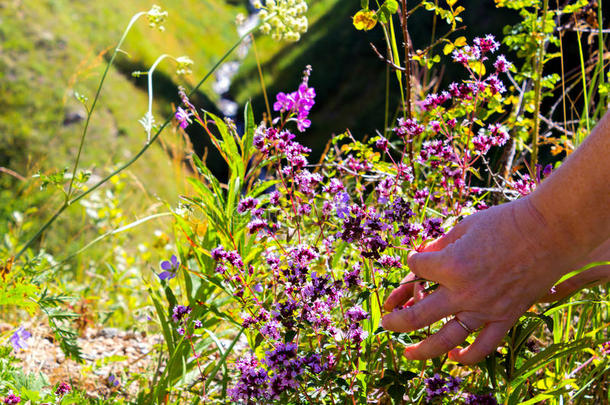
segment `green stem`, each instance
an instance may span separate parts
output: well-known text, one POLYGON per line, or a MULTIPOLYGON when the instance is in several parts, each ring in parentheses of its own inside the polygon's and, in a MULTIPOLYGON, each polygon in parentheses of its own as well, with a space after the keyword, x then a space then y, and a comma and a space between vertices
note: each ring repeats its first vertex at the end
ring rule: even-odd
MULTIPOLYGON (((602 2, 598 0, 598 25, 599 29, 598 36, 598 67, 600 74, 600 81, 599 86, 601 87, 605 84, 604 69, 604 44, 603 25, 602 2)), ((603 96, 599 101, 599 107, 607 105, 603 96)), ((607 98, 607 94, 605 97, 607 98)))
POLYGON ((126 28, 121 38, 117 44, 111 57, 103 73, 90 109, 87 109, 87 116, 81 137, 78 151, 68 189, 66 196, 66 203, 70 199, 73 189, 73 185, 80 159, 84 143, 88 129, 91 117, 94 111, 108 72, 114 61, 122 45, 126 38, 128 33, 137 19, 143 15, 147 14, 147 12, 139 12, 133 16, 126 28))
MULTIPOLYGON (((585 122, 587 130, 587 135, 590 131, 589 116, 589 102, 587 89, 586 76, 586 66, 584 61, 582 45, 580 32, 577 32, 577 39, 579 51, 580 62, 582 83, 583 84, 584 106, 584 110, 585 122)), ((575 146, 576 148, 582 141, 579 131, 576 136, 576 140, 577 142, 575 146)))
POLYGON ((530 171, 530 174, 534 179, 536 171, 536 166, 538 162, 538 141, 540 121, 539 117, 541 96, 542 74, 544 62, 543 60, 544 56, 545 30, 545 26, 549 0, 544 0, 540 36, 540 42, 538 52, 536 68, 535 89, 535 99, 534 124, 532 138, 532 147, 530 171))
MULTIPOLYGON (((154 142, 171 121, 173 117, 169 117, 159 128, 153 137, 142 148, 134 157, 88 189, 75 197, 65 202, 59 209, 39 230, 21 249, 15 256, 16 261, 42 234, 63 212, 67 207, 83 198, 104 184, 113 177, 121 172, 130 166, 141 157, 144 153, 154 142)), ((195 86, 188 94, 188 97, 192 96, 199 88, 239 45, 250 33, 259 27, 255 26, 239 38, 237 42, 229 49, 211 69, 195 86)))

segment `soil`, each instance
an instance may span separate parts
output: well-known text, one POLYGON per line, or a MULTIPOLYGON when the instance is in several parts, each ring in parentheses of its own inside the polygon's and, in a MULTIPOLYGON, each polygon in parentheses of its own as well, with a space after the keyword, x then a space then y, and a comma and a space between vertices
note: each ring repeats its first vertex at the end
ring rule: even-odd
POLYGON ((82 333, 78 343, 82 350, 83 363, 79 363, 65 356, 48 325, 40 324, 25 328, 33 335, 26 342, 29 347, 16 353, 16 357, 21 360, 26 373, 42 373, 47 376, 52 385, 64 381, 70 383, 73 387, 83 389, 92 397, 105 398, 114 391, 126 396, 132 396, 137 393, 139 386, 136 376, 150 376, 154 373, 158 360, 158 351, 153 351, 154 346, 163 343, 162 335, 148 335, 142 332, 124 331, 113 328, 89 328, 82 333), (114 386, 112 375, 119 384, 114 386))

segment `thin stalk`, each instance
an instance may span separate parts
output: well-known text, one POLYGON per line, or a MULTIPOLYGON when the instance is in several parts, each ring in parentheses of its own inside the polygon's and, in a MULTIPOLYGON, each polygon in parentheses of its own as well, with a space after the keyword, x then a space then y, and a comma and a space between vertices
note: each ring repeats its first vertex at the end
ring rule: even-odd
MULTIPOLYGON (((584 107, 585 125, 586 123, 587 133, 591 132, 590 131, 589 116, 589 102, 587 89, 586 76, 586 69, 584 60, 582 44, 581 39, 581 34, 577 32, 577 41, 578 45, 580 62, 582 83, 583 85, 584 107)), ((580 135, 577 133, 576 139, 577 143, 575 146, 577 146, 582 142, 580 135)))
MULTIPOLYGON (((62 206, 58 210, 20 250, 15 256, 16 261, 42 234, 63 212, 67 207, 85 197, 104 184, 113 177, 121 172, 130 166, 141 157, 144 153, 155 141, 172 120, 170 116, 159 128, 153 137, 140 150, 134 157, 127 162, 99 181, 90 188, 70 200, 66 200, 62 206)), ((195 86, 186 96, 191 97, 199 88, 228 57, 250 33, 254 31, 259 26, 255 26, 239 38, 238 40, 220 59, 200 81, 195 86)))
POLYGON ((147 14, 147 12, 139 12, 133 16, 116 46, 110 60, 109 60, 103 73, 90 108, 87 108, 87 116, 81 137, 78 151, 68 189, 66 196, 66 202, 70 199, 73 189, 73 185, 80 159, 85 139, 88 129, 91 117, 94 111, 101 92, 102 87, 108 72, 129 32, 133 25, 137 20, 140 17, 147 14))
POLYGON ((404 71, 406 82, 406 100, 407 114, 408 118, 412 118, 411 93, 411 78, 410 59, 409 50, 410 46, 407 25, 407 0, 401 0, 402 11, 401 12, 401 23, 402 31, 404 42, 404 53, 405 73, 404 71))
POLYGON ((163 54, 155 61, 147 73, 148 89, 148 109, 145 118, 149 120, 147 125, 150 125, 144 127, 147 132, 147 142, 150 142, 150 134, 154 120, 153 119, 152 111, 153 97, 153 86, 152 77, 155 70, 159 63, 164 59, 168 57, 173 58, 169 55, 163 54))
MULTIPOLYGON (((598 67, 600 74, 600 81, 599 86, 601 87, 605 84, 604 69, 604 38, 602 6, 602 2, 598 0, 598 26, 599 30, 598 37, 598 67)), ((601 98, 598 105, 601 107, 606 105, 605 101, 603 96, 601 98)), ((607 99, 607 94, 605 97, 607 99)))
POLYGON ((389 98, 390 76, 390 69, 389 65, 386 65, 385 89, 385 97, 384 120, 384 129, 383 133, 385 138, 389 137, 388 136, 387 133, 388 132, 389 118, 389 98))
POLYGON ((536 68, 535 89, 535 101, 534 124, 532 138, 532 147, 530 171, 532 178, 535 176, 535 172, 538 159, 538 141, 540 121, 539 117, 541 96, 542 74, 544 62, 543 59, 544 58, 545 26, 546 18, 548 10, 548 0, 544 0, 540 34, 540 42, 538 52, 536 68))
POLYGON ((563 140, 563 144, 567 155, 569 155, 570 151, 568 147, 567 122, 567 106, 566 99, 565 76, 564 51, 563 50, 563 32, 561 31, 558 32, 559 37, 560 57, 561 63, 561 78, 562 96, 563 118, 563 125, 564 129, 563 140))
POLYGON ((259 56, 258 54, 254 35, 251 34, 251 39, 257 65, 261 87, 264 98, 266 108, 268 116, 269 123, 271 123, 272 117, 270 106, 267 93, 263 74, 259 56))

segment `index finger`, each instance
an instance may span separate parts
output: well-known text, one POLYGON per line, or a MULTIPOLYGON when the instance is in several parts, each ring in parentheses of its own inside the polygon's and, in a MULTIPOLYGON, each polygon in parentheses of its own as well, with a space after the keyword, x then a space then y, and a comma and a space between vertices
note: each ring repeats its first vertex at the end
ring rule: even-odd
POLYGON ((397 332, 408 332, 423 328, 451 314, 459 312, 459 308, 454 308, 449 297, 446 289, 441 287, 435 291, 410 307, 392 312, 383 317, 382 322, 383 328, 397 332))

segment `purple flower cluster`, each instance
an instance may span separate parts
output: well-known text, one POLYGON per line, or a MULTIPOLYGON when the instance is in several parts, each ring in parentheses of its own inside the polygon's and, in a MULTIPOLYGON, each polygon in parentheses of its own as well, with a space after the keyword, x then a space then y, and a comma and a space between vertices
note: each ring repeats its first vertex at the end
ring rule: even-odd
POLYGON ((189 315, 192 310, 190 306, 176 305, 173 309, 172 319, 177 323, 181 321, 186 317, 189 315))
POLYGON ((481 129, 478 135, 472 139, 475 150, 482 154, 486 154, 492 146, 502 146, 508 141, 509 137, 508 133, 498 124, 492 124, 485 130, 481 129))
POLYGON ((192 113, 180 107, 178 107, 175 113, 175 117, 178 122, 180 128, 185 129, 192 121, 191 122, 192 113))
POLYGON ((17 396, 11 392, 4 398, 3 403, 6 404, 17 404, 21 402, 21 397, 17 396))
POLYGON ((497 405, 498 403, 494 397, 491 393, 485 394, 481 394, 481 395, 469 393, 465 399, 464 402, 465 405, 497 405))
POLYGON ((312 124, 308 117, 311 109, 315 103, 314 99, 316 95, 315 89, 308 86, 308 81, 311 71, 311 66, 308 66, 305 71, 302 83, 299 86, 298 90, 289 94, 286 94, 282 92, 278 93, 273 107, 275 111, 283 112, 288 112, 296 116, 297 127, 300 132, 304 132, 312 124))
POLYGON ((61 382, 55 391, 55 395, 59 397, 61 397, 67 394, 72 390, 71 386, 67 383, 65 382, 61 382))
POLYGON ((239 381, 227 391, 233 401, 256 402, 263 400, 277 400, 285 391, 297 389, 300 384, 299 377, 307 371, 317 375, 333 365, 331 359, 324 365, 321 355, 316 352, 302 357, 297 354, 297 345, 293 343, 277 343, 273 349, 266 351, 262 364, 253 356, 247 356, 236 361, 236 366, 239 373, 239 381))
POLYGON ((425 127, 417 122, 417 120, 413 119, 405 119, 401 117, 398 120, 398 126, 392 130, 400 137, 405 139, 405 141, 409 142, 413 140, 413 138, 419 135, 424 131, 425 127))
POLYGON ((429 402, 437 398, 443 397, 448 393, 457 393, 460 389, 461 379, 454 377, 450 376, 446 379, 438 374, 435 374, 433 377, 425 379, 424 382, 426 386, 427 401, 429 402))

